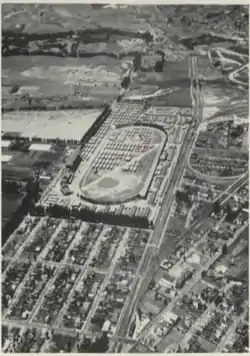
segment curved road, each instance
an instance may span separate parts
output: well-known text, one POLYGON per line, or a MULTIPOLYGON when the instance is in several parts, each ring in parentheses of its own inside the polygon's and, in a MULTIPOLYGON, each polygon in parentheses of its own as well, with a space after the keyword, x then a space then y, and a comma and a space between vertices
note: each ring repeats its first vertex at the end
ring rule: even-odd
MULTIPOLYGON (((140 298, 142 294, 147 288, 151 280, 152 275, 159 264, 160 247, 164 241, 167 225, 166 223, 169 217, 172 206, 175 196, 175 191, 180 183, 189 158, 190 152, 192 149, 196 140, 198 128, 202 120, 203 116, 202 98, 198 84, 197 86, 193 86, 194 81, 198 82, 197 57, 190 57, 189 63, 190 67, 191 95, 193 98, 193 125, 190 125, 183 141, 183 145, 180 150, 176 165, 173 170, 171 178, 165 188, 164 197, 162 204, 163 208, 157 218, 155 225, 155 229, 149 242, 146 253, 144 255, 137 272, 133 285, 133 287, 127 300, 118 324, 115 337, 126 338, 129 327, 140 298)), ((120 352, 123 344, 117 343, 110 346, 109 352, 120 352)))
POLYGON ((248 62, 248 57, 247 55, 243 55, 233 51, 222 48, 216 48, 211 51, 212 50, 208 50, 208 56, 211 63, 212 63, 212 56, 211 52, 214 51, 218 56, 222 62, 232 63, 233 64, 238 66, 238 68, 237 68, 228 74, 228 79, 232 82, 236 84, 241 85, 245 87, 247 83, 235 78, 236 75, 243 70, 248 67, 249 67, 249 63, 245 63, 246 61, 248 62), (225 56, 228 52, 229 55, 232 54, 242 58, 242 63, 234 59, 228 58, 225 56))
MULTIPOLYGON (((239 54, 236 52, 222 48, 217 48, 212 50, 208 50, 208 56, 211 63, 212 63, 212 56, 211 52, 214 51, 223 62, 233 63, 239 66, 239 68, 238 68, 233 71, 228 75, 228 79, 237 84, 244 85, 246 84, 236 79, 235 78, 236 75, 245 68, 249 66, 249 64, 243 64, 235 60, 230 58, 226 58, 223 54, 230 54, 237 55, 242 58, 244 62, 248 56, 239 54)), ((240 177, 241 176, 227 177, 211 176, 204 174, 200 172, 196 169, 192 167, 189 160, 188 161, 188 170, 198 178, 203 179, 211 183, 215 183, 220 182, 222 183, 226 181, 232 181, 240 177)), ((222 120, 220 121, 224 121, 226 120, 222 120)))

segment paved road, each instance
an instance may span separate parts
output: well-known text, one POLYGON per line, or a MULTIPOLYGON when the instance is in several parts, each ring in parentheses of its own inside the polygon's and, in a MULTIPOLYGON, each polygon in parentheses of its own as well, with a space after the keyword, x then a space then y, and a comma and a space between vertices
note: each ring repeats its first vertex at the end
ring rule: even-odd
POLYGON ((214 309, 215 311, 215 304, 213 303, 212 302, 191 326, 190 328, 183 338, 177 345, 177 349, 181 346, 182 350, 185 346, 190 340, 195 333, 197 329, 205 320, 209 318, 210 314, 214 309))
POLYGON ((189 227, 189 228, 184 231, 178 238, 178 240, 182 241, 185 236, 189 235, 196 230, 199 226, 201 224, 211 215, 212 211, 212 204, 216 202, 218 202, 222 205, 226 203, 235 192, 243 185, 247 183, 248 179, 248 173, 246 173, 239 178, 223 192, 217 197, 214 200, 209 208, 207 205, 201 210, 200 217, 195 220, 189 227))
MULTIPOLYGON (((192 92, 193 97, 194 97, 197 104, 194 108, 194 114, 196 118, 196 126, 193 130, 197 130, 200 123, 202 119, 202 102, 199 90, 196 92, 192 92)), ((179 164, 176 164, 180 171, 184 168, 186 163, 185 158, 189 153, 194 143, 196 138, 193 133, 193 140, 189 140, 191 141, 189 145, 184 145, 183 149, 185 150, 185 153, 180 154, 182 160, 178 160, 179 164), (181 168, 181 162, 183 165, 181 168)), ((180 240, 199 226, 200 223, 210 215, 211 211, 210 211, 199 219, 199 221, 190 226, 190 227, 180 238, 180 240)), ((191 58, 191 78, 194 74, 196 79, 198 79, 197 64, 195 57, 191 58)), ((161 223, 161 222, 157 225, 154 236, 160 236, 162 231, 164 232, 164 225, 166 222, 166 218, 165 221, 161 223)), ((170 193, 166 195, 164 203, 165 206, 171 205, 171 190, 167 190, 170 193)), ((144 276, 147 286, 152 277, 150 271, 146 271, 146 275, 144 276)), ((242 183, 242 179, 238 180, 233 186, 233 191, 239 187, 242 183)), ((180 182, 180 177, 178 181, 178 176, 173 175, 172 183, 174 180, 178 185, 180 182)), ((151 271, 154 271, 157 265, 157 261, 152 267, 151 271)), ((168 215, 169 209, 164 210, 168 215)), ((172 188, 172 193, 176 189, 172 188)), ((171 187, 168 186, 168 189, 171 189, 171 187)), ((192 87, 191 90, 195 90, 192 87)), ((161 256, 161 250, 159 254, 161 256)), ((220 195, 218 201, 221 197, 220 195)), ((191 132, 192 135, 192 130, 191 132)), ((159 261, 158 264, 159 266, 159 261)))
MULTIPOLYGON (((192 337, 196 331, 197 329, 206 319, 210 319, 209 315, 213 311, 218 310, 220 313, 220 309, 216 307, 214 303, 213 302, 208 304, 207 309, 201 314, 188 331, 185 335, 183 339, 178 343, 177 348, 178 350, 179 346, 185 347, 185 345, 192 337)), ((221 352, 225 345, 223 339, 226 340, 230 337, 234 331, 239 322, 240 318, 243 320, 246 314, 242 313, 241 317, 239 317, 236 323, 234 321, 234 326, 233 328, 233 324, 219 344, 215 352, 221 352)), ((232 283, 229 283, 224 286, 221 287, 219 291, 224 293, 224 295, 226 295, 228 290, 232 287, 232 283)), ((242 233, 245 229, 245 227, 241 227, 236 233, 233 239, 229 243, 229 245, 233 243, 232 241, 238 238, 242 233)), ((223 221, 225 219, 221 219, 220 226, 223 221)))
POLYGON ((37 225, 36 225, 28 236, 23 243, 16 252, 14 256, 11 258, 11 262, 10 263, 2 275, 2 281, 4 280, 6 276, 6 272, 14 265, 22 253, 25 247, 27 247, 31 241, 32 241, 35 236, 37 232, 41 227, 45 222, 46 224, 47 217, 42 217, 44 218, 41 218, 37 225))
POLYGON ((217 353, 222 352, 227 343, 230 338, 235 332, 235 330, 240 323, 244 320, 248 310, 248 301, 247 303, 246 301, 244 310, 239 317, 238 315, 228 330, 217 346, 216 350, 214 351, 217 353))
POLYGON ((41 324, 36 322, 33 322, 27 323, 27 320, 2 320, 2 325, 10 326, 11 327, 15 327, 19 326, 22 327, 24 326, 28 328, 36 328, 40 330, 45 330, 43 329, 52 330, 52 328, 55 333, 59 333, 66 336, 72 336, 74 337, 78 335, 78 333, 72 329, 64 328, 51 327, 45 324, 41 324))
MULTIPOLYGON (((67 298, 67 299, 58 315, 54 323, 55 327, 59 327, 62 321, 62 319, 64 315, 67 310, 73 296, 76 289, 79 285, 80 281, 84 279, 87 275, 89 272, 88 267, 91 261, 95 255, 96 251, 99 242, 98 238, 87 260, 82 268, 80 273, 75 282, 67 298)), ((85 226, 86 225, 82 224, 75 237, 72 242, 71 246, 67 249, 67 252, 71 250, 78 240, 81 240, 82 236, 82 232, 85 230, 85 226)), ((66 252, 64 261, 68 259, 68 255, 66 252)), ((75 266, 79 269, 79 265, 75 265, 75 266)))
MULTIPOLYGON (((159 322, 166 312, 171 311, 174 306, 178 300, 182 299, 185 294, 189 294, 187 293, 192 290, 192 289, 199 279, 201 279, 202 272, 207 270, 211 266, 219 259, 222 253, 222 251, 218 251, 212 256, 210 258, 202 267, 200 270, 195 273, 190 283, 185 285, 183 289, 179 292, 177 296, 173 299, 171 301, 152 321, 148 324, 141 334, 137 342, 137 344, 130 349, 129 352, 136 352, 136 348, 140 343, 141 341, 146 339, 146 338, 150 333, 152 329, 156 327, 159 322)), ((233 238, 229 241, 228 241, 227 245, 230 246, 234 243, 236 239, 238 239, 247 227, 248 226, 248 222, 236 232, 233 238)))
POLYGON ((232 180, 233 181, 242 175, 237 176, 233 176, 223 177, 209 175, 201 173, 201 172, 190 164, 190 162, 189 161, 187 171, 193 175, 197 176, 196 177, 196 178, 201 179, 212 184, 224 184, 228 182, 229 184, 232 180))
MULTIPOLYGON (((128 331, 136 307, 143 292, 145 292, 156 269, 159 264, 159 259, 157 259, 157 250, 159 253, 159 250, 165 236, 165 231, 167 227, 167 222, 170 216, 172 206, 175 196, 175 192, 181 181, 191 151, 196 140, 196 133, 203 117, 202 106, 202 100, 198 85, 196 90, 193 86, 193 80, 198 80, 197 62, 196 57, 191 57, 189 62, 190 66, 191 91, 191 95, 193 98, 193 116, 194 124, 189 127, 184 138, 184 143, 180 149, 178 158, 170 179, 169 179, 164 191, 164 198, 162 204, 163 208, 157 218, 155 224, 155 228, 152 239, 150 243, 156 246, 158 250, 151 249, 151 255, 145 254, 141 266, 147 265, 143 272, 139 270, 136 276, 136 281, 128 299, 128 303, 123 310, 123 314, 119 321, 116 333, 116 336, 125 337, 128 331)), ((119 352, 122 345, 116 344, 111 346, 109 352, 119 352)))
MULTIPOLYGON (((125 305, 120 316, 115 334, 115 338, 121 339, 125 338, 129 328, 129 325, 132 321, 133 315, 138 299, 138 295, 142 288, 143 278, 142 279, 143 274, 150 264, 151 264, 155 249, 156 248, 148 244, 146 248, 143 256, 138 267, 133 283, 130 294, 126 300, 125 305)), ((111 346, 109 352, 115 352, 116 347, 120 345, 115 344, 111 346)))
MULTIPOLYGON (((243 82, 238 79, 235 78, 236 75, 245 68, 249 67, 249 63, 244 63, 248 61, 248 56, 239 54, 240 53, 236 52, 222 48, 215 48, 214 47, 213 52, 217 52, 216 53, 222 62, 223 63, 225 62, 230 64, 231 63, 238 67, 239 68, 234 67, 232 71, 228 74, 228 79, 235 83, 235 84, 239 84, 245 86, 247 82, 243 82), (234 60, 235 59, 225 57, 226 54, 231 54, 240 56, 243 60, 243 62, 234 60)), ((212 63, 212 55, 210 50, 209 49, 208 54, 209 58, 212 63)))
POLYGON ((88 315, 86 320, 82 328, 81 333, 84 334, 88 329, 91 322, 91 320, 95 313, 98 307, 100 301, 103 295, 103 293, 108 284, 109 284, 111 276, 113 275, 116 265, 120 257, 126 246, 128 239, 128 234, 126 231, 117 249, 114 257, 112 260, 111 264, 105 277, 99 289, 88 315))
POLYGON ((201 277, 202 272, 208 269, 221 255, 221 251, 219 251, 209 259, 207 263, 203 265, 203 266, 200 270, 195 273, 192 279, 189 284, 186 284, 183 289, 179 292, 177 296, 175 296, 165 308, 149 323, 140 335, 140 336, 137 343, 133 348, 128 351, 132 352, 135 352, 137 347, 140 343, 142 341, 150 334, 151 330, 155 328, 164 315, 165 314, 173 309, 174 306, 178 300, 182 299, 184 295, 188 293, 194 286, 201 277))

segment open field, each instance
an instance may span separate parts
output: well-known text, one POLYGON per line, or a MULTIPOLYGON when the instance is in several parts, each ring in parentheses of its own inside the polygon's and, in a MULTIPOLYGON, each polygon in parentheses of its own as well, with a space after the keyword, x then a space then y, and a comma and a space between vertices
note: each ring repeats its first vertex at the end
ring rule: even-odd
POLYGON ((226 41, 219 43, 215 43, 214 46, 204 46, 202 54, 199 55, 198 59, 200 75, 204 82, 202 87, 203 91, 204 117, 206 119, 222 115, 233 114, 239 115, 248 114, 248 95, 246 83, 248 82, 248 68, 246 64, 248 61, 248 53, 246 44, 239 46, 232 46, 232 42, 229 47, 226 41), (244 76, 240 74, 244 72, 244 76))
MULTIPOLYGON (((104 6, 96 9, 90 5, 74 4, 67 5, 61 4, 51 4, 49 7, 44 4, 37 4, 36 7, 28 5, 19 4, 14 6, 10 4, 6 4, 3 11, 4 25, 4 30, 12 29, 19 24, 27 23, 24 29, 25 33, 51 33, 66 32, 70 30, 85 29, 98 29, 100 22, 102 27, 108 27, 111 25, 115 25, 114 16, 114 9, 108 6, 104 6), (41 20, 39 15, 42 11, 43 15, 43 19, 41 20), (32 14, 34 16, 30 22, 32 14)), ((144 16, 140 16, 140 26, 138 26, 138 13, 135 7, 131 6, 117 6, 115 13, 123 21, 119 21, 119 28, 124 31, 135 31, 139 29, 143 30, 147 30, 148 27, 144 16)))
POLYGON ((50 56, 15 56, 3 59, 2 66, 2 86, 6 89, 3 92, 3 102, 8 108, 8 101, 20 98, 27 93, 32 97, 36 99, 56 98, 58 99, 62 96, 73 96, 75 101, 79 97, 90 103, 95 99, 99 102, 105 102, 117 94, 117 89, 120 85, 121 62, 106 56, 101 56, 93 58, 61 58, 50 56), (11 94, 9 90, 16 85, 20 89, 15 93, 11 94))
MULTIPOLYGON (((231 17, 227 15, 227 26, 221 13, 215 15, 216 21, 211 17, 208 22, 203 19, 215 10, 213 6, 197 8, 197 18, 194 22, 192 6, 184 6, 180 17, 178 7, 150 6, 101 6, 96 10, 89 5, 49 5, 17 5, 13 6, 6 4, 3 10, 3 31, 16 31, 11 43, 4 40, 4 50, 10 50, 9 57, 3 57, 3 95, 2 107, 6 109, 17 109, 29 107, 25 94, 34 99, 31 103, 31 107, 63 105, 77 107, 84 104, 99 107, 115 98, 120 88, 121 77, 135 53, 142 53, 142 62, 149 56, 156 58, 132 79, 131 95, 146 94, 167 87, 175 87, 184 90, 180 95, 167 98, 166 102, 171 102, 173 106, 180 102, 189 107, 190 100, 189 95, 183 92, 188 85, 188 64, 187 57, 190 51, 191 36, 196 35, 194 42, 198 52, 204 53, 205 58, 209 47, 220 46, 232 47, 237 39, 229 36, 234 25, 231 17), (166 55, 163 73, 155 73, 154 66, 159 51, 166 55), (150 35, 154 38, 149 47, 146 39, 150 35), (218 29, 221 35, 215 35, 210 29, 218 29), (56 38, 49 38, 50 34, 54 34, 56 38), (29 24, 25 23, 29 17, 29 24)), ((233 47, 245 49, 245 45, 233 47)), ((210 70, 216 75, 220 72, 210 70)), ((232 7, 229 12, 236 10, 232 7)))
POLYGON ((33 111, 24 112, 15 112, 5 113, 2 118, 2 130, 5 132, 13 132, 11 131, 20 132, 20 137, 38 137, 42 139, 54 139, 59 138, 62 140, 80 140, 91 126, 92 126, 101 113, 101 110, 90 110, 72 111, 67 111, 31 112, 33 111))
POLYGON ((165 143, 166 137, 163 131, 155 128, 139 126, 129 127, 116 129, 110 132, 104 145, 100 147, 89 168, 88 172, 81 182, 81 187, 82 197, 103 202, 115 202, 130 199, 137 195, 145 196, 149 184, 159 159, 160 154, 165 143))
MULTIPOLYGON (((4 108, 12 107, 17 109, 28 104, 24 96, 28 94, 32 100, 31 105, 34 106, 44 105, 51 106, 62 105, 62 97, 65 96, 64 103, 72 103, 76 105, 80 100, 87 105, 91 105, 96 106, 110 101, 116 97, 120 89, 121 77, 124 71, 128 57, 120 60, 101 55, 91 58, 61 58, 50 56, 18 56, 3 58, 3 71, 2 75, 3 95, 3 99, 2 104, 4 108), (17 87, 17 91, 12 92, 13 87, 17 87), (50 103, 48 102, 49 98, 54 100, 50 103)), ((184 92, 184 96, 178 96, 175 100, 176 93, 174 93, 167 99, 174 100, 176 106, 180 101, 185 107, 190 105, 188 70, 188 62, 186 59, 182 61, 175 63, 166 62, 162 73, 156 73, 153 68, 147 72, 139 72, 132 80, 131 89, 127 95, 144 94, 153 92, 159 89, 170 88, 175 88, 184 92)))
MULTIPOLYGON (((180 11, 180 7, 171 5, 167 6, 157 6, 157 10, 150 6, 131 6, 123 5, 109 6, 101 5, 97 6, 93 5, 67 4, 51 4, 49 7, 44 4, 38 4, 34 6, 27 4, 5 4, 3 10, 3 15, 4 29, 9 30, 13 29, 18 25, 25 24, 23 31, 26 33, 64 32, 70 29, 74 30, 79 29, 98 29, 100 24, 103 28, 111 26, 125 31, 148 30, 147 22, 157 19, 156 28, 163 28, 165 19, 171 16, 173 19, 169 28, 174 27, 171 32, 178 30, 177 35, 185 33, 187 36, 195 30, 197 35, 208 29, 211 25, 215 28, 228 35, 227 41, 230 41, 230 34, 228 31, 233 29, 233 20, 215 5, 201 6, 197 6, 195 11, 196 17, 196 21, 188 22, 193 19, 194 11, 193 7, 189 5, 182 6, 181 11, 189 21, 183 21, 181 27, 179 15, 180 11), (208 23, 201 20, 206 14, 210 15, 208 23), (158 12, 162 12, 160 17, 158 12), (117 17, 113 17, 115 12, 117 17), (42 12, 42 20, 40 15, 42 12), (117 19, 119 16, 119 24, 117 19), (225 15, 227 19, 225 22, 225 15)), ((239 15, 232 5, 229 9, 229 13, 235 14, 235 19, 239 15)))

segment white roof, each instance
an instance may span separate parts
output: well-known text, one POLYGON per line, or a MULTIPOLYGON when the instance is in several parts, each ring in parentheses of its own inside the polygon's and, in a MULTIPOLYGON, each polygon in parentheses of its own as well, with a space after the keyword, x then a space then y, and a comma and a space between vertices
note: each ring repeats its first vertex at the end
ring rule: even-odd
POLYGON ((2 140, 1 143, 1 147, 7 147, 5 148, 9 147, 9 146, 11 142, 10 140, 2 140))
POLYGON ((20 132, 21 136, 30 137, 36 136, 41 138, 54 139, 58 137, 62 139, 73 139, 80 140, 83 136, 93 124, 102 112, 102 110, 90 109, 92 110, 82 110, 46 111, 37 112, 31 111, 15 111, 3 114, 2 116, 2 129, 6 132, 20 132), (12 125, 14 121, 16 125, 12 125))
POLYGON ((226 266, 222 265, 218 265, 215 269, 215 271, 219 273, 223 273, 224 274, 227 270, 228 268, 226 266))
POLYGON ((42 144, 32 144, 29 148, 29 150, 40 151, 49 151, 51 147, 51 144, 46 144, 40 143, 42 144))
POLYGON ((13 155, 1 155, 1 161, 4 162, 9 162, 11 160, 12 156, 13 155))
POLYGON ((169 287, 169 289, 172 285, 172 282, 169 281, 164 278, 161 278, 158 283, 162 286, 165 287, 169 287))
POLYGON ((177 315, 174 313, 170 311, 167 311, 164 315, 164 320, 165 320, 170 323, 176 321, 178 319, 178 315, 177 315))
POLYGON ((108 320, 106 320, 103 325, 102 330, 102 331, 106 332, 105 331, 107 332, 110 328, 111 326, 111 322, 108 320))

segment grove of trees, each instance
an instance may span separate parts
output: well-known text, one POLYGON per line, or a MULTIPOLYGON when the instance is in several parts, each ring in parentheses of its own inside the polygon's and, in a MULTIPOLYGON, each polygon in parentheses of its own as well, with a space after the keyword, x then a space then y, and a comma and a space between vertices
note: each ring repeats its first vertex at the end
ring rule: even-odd
POLYGON ((67 206, 63 206, 55 204, 48 206, 46 209, 44 206, 38 205, 34 208, 32 213, 37 216, 43 216, 47 215, 56 218, 63 218, 67 219, 74 218, 93 223, 97 223, 101 222, 105 224, 112 225, 117 225, 144 228, 146 229, 152 226, 152 222, 146 217, 135 216, 123 215, 117 215, 110 213, 100 212, 96 212, 92 211, 86 207, 80 208, 71 208, 67 206))

